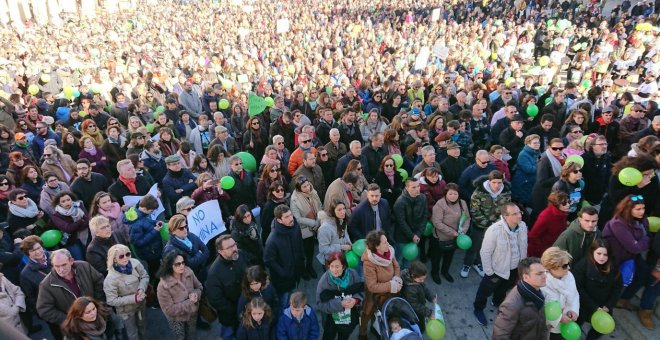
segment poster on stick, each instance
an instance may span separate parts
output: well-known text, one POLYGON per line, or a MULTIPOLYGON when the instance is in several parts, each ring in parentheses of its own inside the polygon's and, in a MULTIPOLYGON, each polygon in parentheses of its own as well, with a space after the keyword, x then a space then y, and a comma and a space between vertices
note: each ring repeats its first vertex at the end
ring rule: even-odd
POLYGON ((189 231, 199 237, 202 242, 206 244, 214 237, 225 231, 226 228, 222 219, 222 215, 219 204, 217 200, 212 200, 201 204, 192 210, 187 216, 187 220, 189 231))

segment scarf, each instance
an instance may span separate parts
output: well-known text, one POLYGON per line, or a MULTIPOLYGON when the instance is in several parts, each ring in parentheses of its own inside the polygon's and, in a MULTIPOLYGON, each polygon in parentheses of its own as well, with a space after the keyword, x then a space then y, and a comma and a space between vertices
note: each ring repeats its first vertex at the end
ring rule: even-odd
POLYGON ((376 253, 372 253, 369 249, 366 249, 367 254, 369 261, 379 266, 386 267, 390 266, 392 264, 392 260, 394 257, 395 253, 394 248, 390 245, 389 249, 390 250, 383 255, 380 255, 376 253))
POLYGON ((95 156, 97 152, 97 148, 94 146, 90 148, 83 148, 84 151, 88 152, 91 156, 95 156))
POLYGON ((39 210, 35 202, 29 198, 26 198, 28 202, 28 206, 24 208, 14 204, 10 200, 8 203, 9 211, 14 215, 18 217, 25 218, 33 218, 37 216, 39 212, 39 210))
POLYGON ((132 262, 129 260, 128 264, 124 266, 118 265, 117 263, 113 263, 113 269, 114 269, 119 273, 127 275, 131 275, 132 273, 132 262))
POLYGON ((524 299, 533 302, 536 307, 540 310, 544 306, 545 302, 545 298, 542 292, 536 289, 524 281, 520 279, 517 284, 518 291, 524 299))
POLYGON ((318 211, 320 207, 315 206, 314 202, 312 200, 312 193, 313 191, 309 193, 305 193, 301 191, 296 191, 295 195, 299 195, 302 199, 302 202, 307 205, 308 209, 307 210, 308 212, 305 217, 313 219, 315 219, 318 211))
POLYGON ((264 155, 261 160, 261 164, 267 165, 269 164, 276 165, 280 165, 280 160, 276 159, 274 160, 270 158, 266 155, 264 155))
POLYGON ((389 181, 391 186, 394 186, 394 176, 395 170, 394 172, 393 168, 384 168, 383 170, 389 181))
POLYGON ((83 210, 81 208, 82 202, 80 201, 74 201, 69 209, 66 209, 59 205, 56 206, 55 209, 56 212, 64 216, 67 216, 72 218, 74 222, 77 222, 83 218, 84 218, 85 214, 83 210))
POLYGON ((136 182, 136 178, 133 178, 129 179, 124 177, 120 175, 119 178, 119 179, 128 189, 131 194, 136 194, 138 193, 137 190, 135 182, 136 182))
MULTIPOLYGON (((162 153, 160 152, 156 153, 152 153, 146 150, 144 150, 145 155, 149 157, 150 158, 154 159, 156 162, 160 162, 162 158, 162 153)), ((143 157, 142 159, 144 159, 143 157)))
POLYGON ((560 160, 555 157, 551 152, 550 148, 546 149, 545 153, 551 165, 553 173, 555 177, 559 177, 561 173, 562 164, 561 164, 560 160))
POLYGON ((101 134, 99 129, 97 128, 95 132, 91 133, 87 131, 82 135, 91 137, 93 142, 94 146, 99 147, 103 146, 104 140, 103 135, 101 134))
POLYGON ((370 132, 375 133, 379 127, 381 125, 378 123, 382 122, 379 120, 375 122, 368 121, 367 120, 366 125, 370 132))
POLYGON ((183 238, 185 239, 181 239, 177 238, 178 242, 179 241, 190 250, 192 250, 193 245, 189 238, 187 237, 183 238))
POLYGON ((7 200, 10 192, 16 188, 12 185, 10 185, 7 191, 0 191, 0 200, 7 200))
POLYGON ((92 322, 86 322, 81 320, 78 327, 83 334, 89 337, 98 337, 102 336, 105 332, 106 328, 106 320, 98 315, 96 320, 92 322))
POLYGON ((116 202, 112 202, 111 205, 110 210, 104 210, 99 208, 98 213, 99 213, 107 218, 111 221, 120 218, 121 214, 122 214, 120 205, 116 202))
POLYGON ((349 285, 350 281, 350 271, 348 270, 344 270, 344 275, 341 277, 335 277, 332 273, 328 272, 331 282, 336 285, 341 289, 345 289, 349 285))

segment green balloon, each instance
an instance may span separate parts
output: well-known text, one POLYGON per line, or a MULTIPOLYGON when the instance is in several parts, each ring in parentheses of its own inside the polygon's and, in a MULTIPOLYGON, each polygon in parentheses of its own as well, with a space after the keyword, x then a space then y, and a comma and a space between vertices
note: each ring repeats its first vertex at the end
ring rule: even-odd
POLYGON ((229 190, 233 188, 235 184, 235 180, 233 177, 229 176, 225 176, 220 179, 221 187, 224 190, 229 190))
POLYGON ((403 247, 403 257, 409 261, 413 261, 417 258, 419 253, 419 249, 416 243, 412 242, 407 244, 403 247))
POLYGON ((553 97, 548 97, 549 98, 546 98, 544 103, 546 104, 544 105, 547 105, 551 103, 553 99, 553 97))
POLYGON ((223 110, 229 108, 229 101, 226 99, 221 99, 218 103, 218 108, 219 108, 223 110))
POLYGON ((345 255, 349 268, 357 268, 359 263, 359 258, 352 250, 347 252, 346 251, 345 255))
POLYGON ((361 240, 357 240, 352 246, 352 250, 356 255, 361 256, 362 256, 366 248, 366 246, 365 239, 359 239, 361 240))
POLYGON ((651 217, 648 217, 649 225, 649 230, 653 233, 655 233, 659 231, 660 229, 660 217, 653 216, 649 216, 651 217))
POLYGON ((399 168, 398 171, 402 177, 402 181, 404 181, 408 178, 408 174, 406 170, 402 168, 399 168))
POLYGON ((152 123, 148 123, 146 126, 146 127, 149 132, 149 133, 153 133, 154 129, 154 124, 152 123))
POLYGON ((458 248, 465 250, 466 250, 470 249, 472 245, 472 241, 471 239, 468 235, 462 234, 456 238, 456 240, 458 248))
POLYGON ((528 116, 533 118, 534 117, 538 115, 539 111, 539 110, 538 106, 534 104, 527 107, 526 112, 528 116))
POLYGON ((401 167, 403 164, 403 159, 401 155, 399 154, 392 154, 391 157, 394 161, 397 169, 401 168, 401 167))
POLYGON ((547 320, 552 321, 559 319, 561 316, 562 311, 560 303, 556 300, 552 300, 552 301, 547 302, 544 307, 545 311, 545 315, 547 320))
POLYGON ((126 219, 129 221, 134 221, 136 220, 138 216, 135 207, 131 207, 125 214, 126 219))
POLYGON ((245 152, 240 152, 235 155, 237 156, 242 160, 243 164, 243 168, 249 171, 253 172, 257 170, 257 164, 256 160, 252 154, 245 152))
POLYGON ((72 96, 72 97, 77 98, 81 95, 80 91, 76 89, 76 90, 73 91, 72 96))
POLYGON ((573 321, 570 322, 561 324, 560 325, 560 332, 564 339, 569 340, 577 340, 580 338, 581 334, 581 329, 577 323, 573 321))
POLYGON ((590 88, 592 84, 591 80, 587 79, 585 80, 583 80, 581 84, 582 86, 582 87, 586 88, 590 88))
POLYGON ((621 170, 618 175, 619 180, 623 185, 632 187, 637 185, 641 182, 643 177, 641 172, 633 167, 628 167, 621 170))
POLYGON ((591 320, 591 324, 594 330, 602 334, 608 334, 612 332, 615 327, 615 322, 611 315, 604 311, 599 309, 592 315, 591 320))
POLYGON ((265 99, 264 97, 264 100, 266 104, 267 107, 273 107, 274 105, 274 99, 270 97, 266 97, 265 99))
POLYGON ((580 166, 580 168, 584 167, 584 159, 579 155, 572 155, 568 157, 567 157, 565 161, 565 164, 567 164, 571 162, 575 163, 580 166))
POLYGON ((61 240, 63 235, 61 231, 59 230, 49 230, 43 233, 42 233, 40 237, 44 245, 44 247, 49 248, 56 246, 61 240))
POLYGON ((432 235, 433 229, 434 227, 431 221, 428 221, 425 227, 424 234, 424 236, 428 236, 432 235))
POLYGON ((168 227, 168 223, 164 223, 161 229, 160 230, 160 235, 162 240, 167 241, 168 241, 170 237, 168 227))
POLYGON ((428 337, 432 340, 438 340, 442 339, 445 335, 446 331, 446 327, 444 323, 439 320, 436 319, 432 319, 427 322, 426 329, 426 333, 428 337))

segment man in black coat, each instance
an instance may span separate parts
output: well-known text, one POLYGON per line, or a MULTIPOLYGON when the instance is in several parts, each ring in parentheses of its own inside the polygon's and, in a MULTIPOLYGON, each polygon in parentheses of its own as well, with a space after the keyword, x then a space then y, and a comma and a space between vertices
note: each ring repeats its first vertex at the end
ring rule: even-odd
POLYGON ((366 157, 368 165, 368 172, 363 171, 363 174, 368 181, 371 182, 374 180, 378 171, 383 158, 387 155, 387 151, 383 147, 384 142, 384 138, 382 133, 374 133, 370 138, 370 143, 362 149, 362 154, 366 157))
POLYGON ((567 108, 564 102, 565 98, 565 94, 563 90, 559 90, 554 94, 552 102, 544 106, 541 112, 543 114, 552 114, 554 118, 554 127, 558 129, 564 124, 566 113, 567 108))
POLYGON ((100 191, 107 192, 109 185, 108 179, 104 176, 98 173, 91 171, 90 163, 89 160, 83 158, 77 161, 76 168, 78 177, 71 183, 71 191, 76 194, 77 198, 82 201, 88 211, 95 195, 100 191))
POLYGON ((282 309, 286 306, 291 291, 297 287, 304 269, 304 257, 302 234, 290 208, 283 204, 276 207, 274 211, 275 218, 272 223, 272 230, 266 242, 264 253, 264 262, 269 271, 272 283, 279 296, 279 298, 282 309))
POLYGON ((457 143, 453 142, 447 142, 446 146, 446 150, 447 156, 440 164, 441 173, 444 181, 447 183, 458 183, 460 177, 463 172, 468 166, 468 162, 465 158, 461 157, 460 147, 457 143))
POLYGON ((380 188, 377 184, 373 183, 367 187, 367 199, 358 204, 351 214, 351 218, 347 228, 351 240, 355 240, 364 239, 369 231, 376 230, 384 230, 388 236, 388 238, 392 238, 392 222, 390 206, 387 200, 382 199, 380 188))
POLYGON ((353 109, 348 109, 342 116, 342 122, 338 128, 340 133, 341 137, 340 141, 346 145, 350 145, 351 141, 362 141, 362 136, 359 127, 355 122, 355 118, 356 114, 353 109))
POLYGON ((269 135, 271 139, 276 135, 280 135, 284 137, 285 147, 290 150, 294 150, 296 147, 294 142, 295 136, 295 127, 292 122, 292 113, 287 111, 282 114, 270 127, 269 135))
POLYGON ((117 201, 120 205, 124 205, 123 197, 129 195, 143 196, 147 194, 151 188, 151 186, 147 180, 142 176, 137 176, 136 171, 131 160, 127 159, 117 162, 117 169, 119 173, 119 178, 114 184, 109 187, 109 192, 117 201))
POLYGON ((512 117, 509 127, 501 132, 499 137, 500 145, 506 148, 512 158, 509 162, 509 166, 513 167, 517 159, 518 155, 524 146, 524 141, 526 134, 523 130, 523 117, 519 114, 517 114, 512 117))
POLYGON ((238 206, 245 204, 254 209, 256 202, 256 186, 253 177, 251 173, 243 169, 243 164, 241 159, 237 156, 232 156, 229 161, 230 163, 230 172, 229 176, 233 177, 235 181, 234 187, 227 191, 232 199, 228 202, 229 206, 229 211, 234 212, 238 206))
POLYGON ((554 114, 544 114, 541 118, 541 123, 528 131, 528 135, 537 134, 540 138, 540 144, 541 142, 540 150, 545 150, 549 143, 553 138, 560 138, 560 134, 557 128, 553 127, 555 121, 554 114))
POLYGON ((232 338, 238 326, 239 321, 236 313, 238 301, 241 295, 241 283, 247 268, 251 259, 249 254, 238 249, 236 241, 228 234, 219 236, 215 242, 218 256, 211 266, 208 272, 208 277, 206 281, 206 289, 208 296, 208 300, 211 305, 216 311, 218 316, 219 322, 222 326, 221 338, 232 338))
POLYGON ((334 120, 332 110, 330 109, 324 108, 319 110, 319 122, 316 128, 316 134, 322 144, 326 144, 330 142, 330 138, 329 134, 331 129, 339 127, 339 124, 334 120))

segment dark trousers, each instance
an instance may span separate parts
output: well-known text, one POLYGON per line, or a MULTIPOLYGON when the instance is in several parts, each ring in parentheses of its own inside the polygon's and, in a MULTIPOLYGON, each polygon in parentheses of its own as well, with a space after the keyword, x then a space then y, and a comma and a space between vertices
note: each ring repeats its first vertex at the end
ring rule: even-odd
POLYGON ((484 275, 480 284, 473 305, 475 310, 483 310, 486 306, 487 300, 489 296, 493 295, 493 302, 496 306, 503 302, 506 296, 507 291, 514 286, 517 273, 517 268, 510 271, 509 279, 502 278, 494 274, 490 276, 484 275))
POLYGON ((49 328, 51 333, 52 334, 54 339, 58 340, 62 340, 63 339, 63 335, 59 324, 48 323, 49 328))
POLYGON ((440 241, 434 237, 431 237, 430 251, 431 253, 430 257, 431 259, 432 268, 431 272, 435 275, 438 274, 439 270, 444 274, 449 272, 450 266, 456 249, 452 248, 451 250, 441 249, 440 245, 441 241, 440 241), (442 262, 442 266, 440 270, 440 262, 442 262))
POLYGON ((475 227, 471 227, 468 231, 473 243, 471 248, 467 250, 464 259, 464 265, 471 266, 474 264, 481 264, 481 259, 479 254, 482 244, 484 236, 486 229, 482 229, 475 227))
POLYGON ((305 268, 308 270, 313 269, 313 264, 315 260, 314 252, 314 248, 317 243, 317 241, 315 237, 309 237, 303 240, 303 244, 305 259, 305 268))
POLYGON ((355 328, 358 323, 352 320, 351 325, 345 325, 339 326, 335 325, 333 318, 329 314, 324 317, 325 321, 323 324, 323 333, 322 340, 349 340, 351 334, 355 328))

